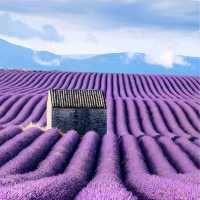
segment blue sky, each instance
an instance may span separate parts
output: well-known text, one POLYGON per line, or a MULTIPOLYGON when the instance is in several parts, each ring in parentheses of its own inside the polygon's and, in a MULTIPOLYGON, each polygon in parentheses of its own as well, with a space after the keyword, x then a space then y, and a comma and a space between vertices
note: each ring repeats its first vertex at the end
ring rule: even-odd
POLYGON ((128 57, 132 58, 136 52, 146 53, 146 61, 152 64, 159 64, 169 68, 176 64, 180 64, 187 65, 181 56, 189 56, 200 57, 200 50, 199 46, 200 42, 200 0, 102 0, 47 0, 43 1, 39 0, 7 0, 5 1, 0 1, 0 38, 5 39, 8 41, 38 50, 47 50, 55 53, 64 55, 81 54, 97 54, 119 52, 128 52, 128 57))

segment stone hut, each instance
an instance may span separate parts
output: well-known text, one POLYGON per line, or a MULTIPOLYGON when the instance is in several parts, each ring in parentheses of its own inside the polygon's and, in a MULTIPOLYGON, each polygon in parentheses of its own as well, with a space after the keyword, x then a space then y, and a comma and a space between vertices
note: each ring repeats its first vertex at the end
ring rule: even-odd
POLYGON ((47 128, 55 127, 59 129, 64 133, 71 129, 75 129, 78 133, 83 134, 90 130, 93 130, 100 134, 106 134, 106 120, 107 122, 106 113, 106 103, 103 91, 99 90, 64 90, 52 89, 48 91, 47 112, 47 128))

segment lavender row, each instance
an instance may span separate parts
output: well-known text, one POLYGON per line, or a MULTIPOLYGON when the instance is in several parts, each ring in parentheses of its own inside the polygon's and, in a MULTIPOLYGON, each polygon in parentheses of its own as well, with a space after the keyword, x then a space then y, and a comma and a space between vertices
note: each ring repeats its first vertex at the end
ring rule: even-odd
POLYGON ((49 151, 51 150, 52 146, 56 143, 60 136, 59 132, 55 129, 50 129, 44 134, 43 134, 35 140, 35 141, 22 151, 14 158, 5 164, 0 168, 0 177, 12 174, 18 174, 23 173, 34 170, 37 167, 38 163, 44 159, 49 151))
POLYGON ((168 158, 169 160, 179 173, 187 173, 192 172, 198 169, 195 164, 190 158, 188 154, 183 151, 182 150, 179 146, 174 144, 173 140, 170 139, 166 137, 160 137, 158 140, 158 141, 163 149, 163 150, 168 158))
MULTIPOLYGON (((79 134, 74 131, 69 131, 59 139, 59 140, 54 146, 51 150, 47 157, 42 160, 34 171, 31 171, 27 173, 22 174, 10 175, 3 178, 0 178, 0 184, 3 186, 8 185, 12 185, 17 183, 26 181, 31 180, 36 180, 45 177, 53 176, 63 172, 64 171, 74 152, 75 151, 80 139, 79 134)), ((27 153, 28 149, 24 149, 24 154, 27 153)), ((42 151, 44 147, 42 147, 41 151, 42 151)), ((18 155, 18 159, 19 161, 19 157, 18 155)))
MULTIPOLYGON (((166 200, 170 199, 179 200, 180 198, 184 200, 193 199, 198 199, 199 197, 200 187, 198 178, 200 174, 199 170, 192 171, 192 173, 184 175, 179 175, 174 173, 174 169, 169 165, 167 164, 167 160, 163 160, 162 154, 160 148, 151 137, 145 136, 141 138, 143 144, 141 149, 139 143, 134 137, 129 135, 124 135, 126 136, 122 136, 122 144, 124 159, 125 183, 128 188, 141 200, 146 200, 159 199, 166 200), (147 169, 150 160, 150 165, 161 175, 151 175, 147 169), (143 148, 146 148, 144 153, 143 148)), ((181 163, 188 165, 185 161, 185 157, 179 154, 176 148, 173 148, 176 144, 168 142, 171 141, 168 137, 163 137, 159 138, 159 142, 166 142, 170 148, 168 149, 172 154, 176 156, 181 163)))
MULTIPOLYGON (((171 137, 177 136, 194 137, 198 138, 200 135, 200 124, 199 126, 200 117, 198 114, 198 108, 194 108, 186 103, 178 103, 166 101, 156 100, 157 101, 147 100, 143 101, 141 100, 125 99, 127 100, 117 99, 111 99, 107 98, 107 114, 108 118, 107 125, 107 129, 120 135, 127 134, 132 134, 136 136, 144 135, 144 134, 152 136, 161 135, 165 135, 171 137), (120 123, 116 122, 120 121, 120 123)), ((47 99, 46 97, 38 96, 35 97, 25 96, 21 98, 17 98, 10 97, 6 101, 2 103, 2 111, 3 115, 0 118, 0 124, 6 126, 13 125, 22 125, 24 126, 31 122, 38 123, 43 126, 47 125, 46 124, 46 103, 47 99), (17 102, 13 103, 13 98, 17 102), (28 103, 24 105, 25 101, 28 103), (3 109, 7 107, 7 110, 3 109), (9 105, 12 103, 12 106, 9 105)))
POLYGON ((127 166, 127 171, 129 174, 132 170, 135 174, 140 173, 152 174, 166 177, 172 177, 179 173, 190 173, 196 171, 200 169, 198 157, 199 152, 200 148, 191 141, 185 138, 179 138, 174 141, 168 137, 162 136, 158 138, 154 138, 149 136, 142 136, 136 139, 136 138, 130 135, 122 135, 122 142, 123 156, 125 161, 129 159, 129 157, 135 161, 127 166), (187 152, 182 150, 176 142, 184 140, 184 144, 188 144, 183 148, 187 148, 187 152), (189 151, 193 148, 193 152, 189 151))
MULTIPOLYGON (((124 134, 121 139, 111 132, 109 132, 103 137, 99 151, 100 139, 97 133, 90 132, 85 135, 74 154, 73 153, 78 144, 79 138, 78 134, 73 131, 68 133, 58 140, 58 134, 55 129, 50 134, 46 133, 37 138, 29 147, 24 148, 15 156, 11 157, 9 162, 2 166, 1 170, 9 169, 9 175, 14 168, 18 169, 15 173, 30 171, 30 167, 26 163, 36 162, 38 166, 35 170, 28 173, 22 174, 10 175, 0 179, 0 183, 3 187, 0 190, 0 199, 44 199, 75 199, 108 199, 112 197, 114 199, 136 199, 135 195, 141 199, 178 199, 181 195, 184 199, 197 198, 200 190, 199 185, 199 167, 196 161, 200 148, 194 141, 182 137, 174 139, 164 136, 159 137, 141 136, 137 138, 131 135, 124 134), (48 146, 54 145, 47 157, 46 149, 48 145, 45 141, 50 141, 54 135, 54 141, 48 146), (30 153, 36 156, 27 158, 30 153), (39 156, 44 149, 45 155, 39 156), (55 141, 58 141, 55 145, 55 141), (37 150, 36 146, 39 146, 37 150), (43 158, 44 160, 39 162, 43 158)), ((15 140, 21 135, 30 133, 30 130, 39 130, 30 128, 28 133, 22 133, 18 134, 4 143, 1 148, 15 140)))
POLYGON ((163 135, 171 137, 180 136, 184 136, 188 138, 193 137, 199 138, 200 134, 199 123, 200 119, 194 109, 187 104, 181 104, 181 106, 175 103, 170 102, 146 100, 145 101, 128 99, 124 100, 120 99, 107 99, 108 113, 108 129, 110 132, 114 132, 118 134, 118 135, 131 134, 135 135, 137 137, 141 135, 145 135, 156 136, 163 135))
POLYGON ((121 180, 120 159, 119 154, 119 150, 117 138, 114 134, 108 134, 106 135, 105 135, 102 142, 100 154, 100 158, 98 163, 97 172, 94 177, 85 188, 82 189, 80 193, 76 196, 76 200, 91 199, 99 200, 104 199, 127 199, 132 200, 136 199, 131 192, 126 189, 121 180))
POLYGON ((13 199, 19 199, 28 200, 33 199, 47 200, 45 199, 54 200, 54 199, 61 200, 66 199, 70 200, 74 198, 77 194, 88 182, 94 172, 94 169, 100 141, 99 135, 91 131, 84 136, 77 150, 71 160, 69 164, 63 174, 55 176, 43 178, 38 180, 32 181, 25 181, 27 182, 17 184, 11 187, 7 186, 0 188, 0 199, 10 200, 13 199))
MULTIPOLYGON (((0 93, 9 94, 30 94, 30 93, 34 94, 39 93, 41 94, 45 92, 50 88, 75 89, 100 89, 105 91, 107 97, 135 97, 155 99, 159 98, 164 99, 185 99, 189 100, 194 99, 197 103, 200 97, 199 92, 200 87, 199 79, 192 77, 179 77, 173 76, 167 77, 159 75, 155 76, 151 75, 141 75, 119 74, 108 74, 86 73, 41 72, 11 72, 7 71, 9 78, 5 79, 2 79, 0 93)), ((3 74, 1 71, 0 76, 4 76, 5 72, 3 74)))
POLYGON ((184 138, 179 138, 175 140, 176 144, 177 144, 181 147, 184 152, 186 152, 195 163, 198 168, 200 168, 200 148, 194 144, 184 138))
POLYGON ((7 141, 8 140, 14 137, 21 132, 23 131, 18 127, 16 126, 8 126, 10 127, 0 130, 0 145, 1 145, 7 141))
POLYGON ((0 146, 0 166, 4 165, 7 162, 14 157, 22 150, 29 145, 43 132, 38 129, 34 128, 30 128, 32 129, 29 129, 20 134, 19 134, 15 137, 7 141, 7 142, 0 146))
POLYGON ((39 122, 44 113, 46 109, 46 104, 47 98, 42 96, 37 96, 33 97, 29 95, 22 97, 18 96, 14 96, 7 99, 6 101, 2 102, 1 109, 2 107, 2 111, 0 115, 0 124, 3 124, 4 126, 15 125, 26 125, 31 122, 35 123, 39 122))
POLYGON ((167 176, 173 174, 175 174, 177 171, 169 161, 157 142, 156 140, 149 136, 145 136, 140 139, 141 150, 142 148, 143 152, 143 156, 144 154, 146 158, 146 163, 147 163, 150 170, 152 174, 156 174, 162 176, 167 176))
MULTIPOLYGON (((195 183, 182 181, 181 180, 172 178, 161 177, 153 175, 143 174, 137 174, 131 173, 127 175, 126 182, 127 187, 141 200, 152 200, 152 199, 156 200, 160 199, 165 200, 173 199, 174 200, 180 200, 199 199, 200 189, 200 185, 195 183)), ((129 159, 127 162, 131 162, 129 159)), ((190 178, 187 179, 190 180, 190 178)))

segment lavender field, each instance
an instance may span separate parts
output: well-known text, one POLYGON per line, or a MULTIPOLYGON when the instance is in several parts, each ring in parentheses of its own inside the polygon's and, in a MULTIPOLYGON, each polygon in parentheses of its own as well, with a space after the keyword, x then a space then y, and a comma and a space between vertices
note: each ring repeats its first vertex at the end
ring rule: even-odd
POLYGON ((0 70, 0 200, 95 200, 200 200, 200 78, 189 76, 176 76, 90 73, 29 71, 0 70), (57 89, 94 89, 103 90, 106 96, 107 110, 107 133, 102 137, 97 133, 91 130, 81 137, 74 129, 62 135, 57 129, 46 129, 46 113, 47 91, 52 88, 57 89), (30 128, 30 123, 38 125, 30 128))

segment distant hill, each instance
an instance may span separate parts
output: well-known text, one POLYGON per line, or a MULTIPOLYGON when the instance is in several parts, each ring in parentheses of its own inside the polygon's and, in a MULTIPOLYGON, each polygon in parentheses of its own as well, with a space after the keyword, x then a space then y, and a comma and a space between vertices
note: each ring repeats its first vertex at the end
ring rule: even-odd
POLYGON ((192 57, 183 57, 185 62, 189 65, 181 65, 175 64, 173 68, 166 68, 161 65, 150 64, 145 61, 145 54, 139 53, 135 54, 130 58, 126 52, 118 53, 113 53, 98 55, 58 55, 45 51, 35 51, 31 49, 13 44, 1 39, 0 40, 0 68, 13 69, 20 69, 43 70, 57 70, 68 71, 91 72, 117 72, 132 73, 165 74, 188 75, 200 75, 200 58, 192 57))

